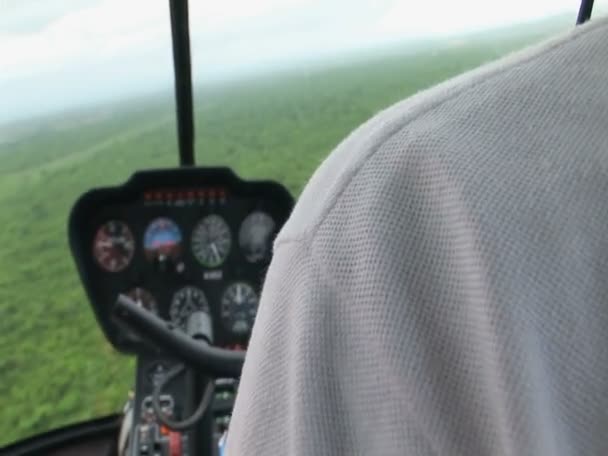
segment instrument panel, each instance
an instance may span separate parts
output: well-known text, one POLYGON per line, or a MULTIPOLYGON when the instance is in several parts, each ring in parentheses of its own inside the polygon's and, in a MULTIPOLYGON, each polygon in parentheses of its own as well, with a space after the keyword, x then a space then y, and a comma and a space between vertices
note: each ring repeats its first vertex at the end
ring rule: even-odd
POLYGON ((198 310, 210 314, 213 323, 214 345, 225 348, 245 349, 257 311, 262 282, 272 254, 272 242, 291 212, 293 199, 282 185, 268 181, 243 181, 227 168, 183 168, 137 172, 122 186, 92 190, 81 197, 74 207, 70 219, 69 230, 70 244, 80 276, 101 327, 109 340, 121 352, 140 353, 144 342, 115 324, 112 318, 112 308, 119 294, 127 294, 137 303, 149 311, 185 330, 190 314, 198 310))

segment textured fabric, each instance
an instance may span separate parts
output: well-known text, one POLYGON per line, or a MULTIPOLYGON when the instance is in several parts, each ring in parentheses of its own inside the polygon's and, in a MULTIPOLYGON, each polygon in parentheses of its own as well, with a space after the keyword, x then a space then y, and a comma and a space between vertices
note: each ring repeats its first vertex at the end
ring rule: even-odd
POLYGON ((267 275, 228 438, 228 455, 467 455, 607 455, 608 445, 608 21, 599 19, 561 38, 472 72, 385 110, 353 133, 331 154, 310 181, 275 244, 275 255, 267 275))

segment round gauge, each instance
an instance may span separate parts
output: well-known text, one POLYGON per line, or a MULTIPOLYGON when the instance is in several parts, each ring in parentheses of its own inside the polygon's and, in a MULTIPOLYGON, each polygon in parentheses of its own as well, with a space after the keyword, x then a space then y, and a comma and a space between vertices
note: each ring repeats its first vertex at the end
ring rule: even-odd
POLYGON ((146 258, 151 261, 157 260, 163 262, 169 259, 174 260, 178 259, 181 253, 182 234, 177 224, 168 218, 161 217, 154 220, 148 225, 144 235, 144 249, 146 258))
POLYGON ((155 314, 158 314, 158 308, 157 303, 154 297, 150 292, 145 289, 137 287, 131 290, 126 295, 131 298, 135 303, 149 311, 155 314))
POLYGON ((230 228, 224 219, 218 215, 213 214, 204 218, 198 223, 194 229, 192 237, 192 247, 194 255, 199 262, 205 267, 212 268, 220 266, 226 259, 230 252, 232 241, 230 228))
POLYGON ((276 225, 273 219, 267 214, 261 211, 257 211, 250 214, 242 223, 239 234, 239 243, 242 251, 248 262, 255 263, 265 261, 270 259, 271 251, 271 245, 276 225))
POLYGON ((127 225, 124 222, 113 220, 107 222, 99 228, 94 239, 93 248, 93 255, 98 264, 105 270, 109 272, 118 272, 124 270, 130 263, 134 253, 135 246, 133 236, 127 225))
POLYGON ((221 316, 225 327, 233 333, 239 335, 245 335, 251 330, 257 313, 258 301, 258 297, 255 291, 249 284, 242 282, 238 282, 229 286, 225 291, 221 300, 221 316))
POLYGON ((187 286, 177 291, 173 296, 169 311, 171 321, 185 330, 189 316, 196 311, 203 311, 207 313, 210 313, 208 302, 202 290, 192 286, 187 286))

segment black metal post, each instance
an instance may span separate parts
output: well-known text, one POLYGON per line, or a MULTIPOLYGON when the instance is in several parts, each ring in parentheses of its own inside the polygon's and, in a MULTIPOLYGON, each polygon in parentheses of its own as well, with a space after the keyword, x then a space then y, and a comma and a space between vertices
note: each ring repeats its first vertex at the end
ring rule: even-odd
POLYGON ((590 20, 592 13, 594 2, 594 0, 582 0, 580 5, 579 12, 577 19, 577 25, 582 24, 590 20))
POLYGON ((180 166, 191 166, 195 165, 194 146, 194 131, 192 85, 189 29, 188 10, 188 0, 169 0, 171 21, 174 67, 178 139, 180 162, 180 166))

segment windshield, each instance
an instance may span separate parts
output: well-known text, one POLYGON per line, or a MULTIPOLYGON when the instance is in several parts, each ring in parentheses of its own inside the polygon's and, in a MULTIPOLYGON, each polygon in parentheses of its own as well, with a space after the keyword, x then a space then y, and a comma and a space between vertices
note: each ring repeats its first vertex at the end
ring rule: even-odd
MULTIPOLYGON (((168 4, 164 1, 132 0, 4 0, 0 5, 0 92, 3 108, 0 112, 0 278, 0 430, 0 446, 50 429, 120 411, 133 384, 133 359, 117 354, 105 340, 88 305, 68 250, 66 228, 68 214, 76 198, 89 188, 122 182, 137 169, 175 166, 177 159, 168 4)), ((347 133, 378 111, 415 92, 519 48, 572 27, 578 7, 577 0, 517 0, 488 2, 483 0, 416 2, 404 0, 225 0, 221 2, 191 2, 191 26, 195 97, 197 163, 230 166, 242 177, 274 179, 286 185, 296 197, 318 165, 347 133)), ((602 13, 603 1, 594 16, 602 13)))

